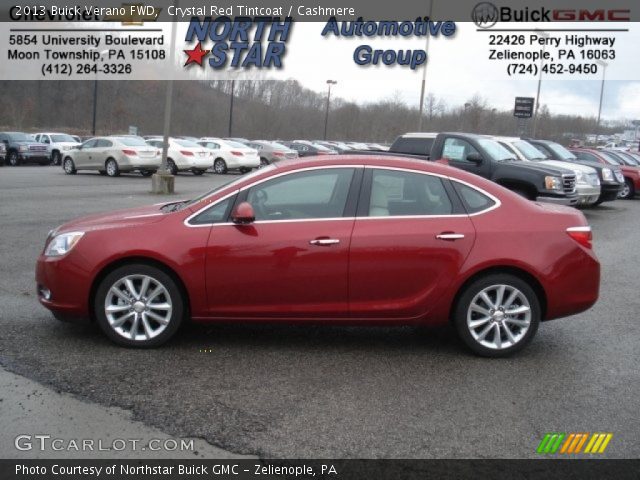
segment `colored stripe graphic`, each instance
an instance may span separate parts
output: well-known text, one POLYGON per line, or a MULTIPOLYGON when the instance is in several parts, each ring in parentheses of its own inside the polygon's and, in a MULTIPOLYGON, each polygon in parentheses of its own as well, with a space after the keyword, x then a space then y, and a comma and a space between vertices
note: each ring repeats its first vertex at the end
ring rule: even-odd
POLYGON ((544 435, 536 450, 537 454, 578 454, 582 453, 587 454, 599 454, 604 453, 613 436, 613 433, 564 433, 552 432, 544 435))

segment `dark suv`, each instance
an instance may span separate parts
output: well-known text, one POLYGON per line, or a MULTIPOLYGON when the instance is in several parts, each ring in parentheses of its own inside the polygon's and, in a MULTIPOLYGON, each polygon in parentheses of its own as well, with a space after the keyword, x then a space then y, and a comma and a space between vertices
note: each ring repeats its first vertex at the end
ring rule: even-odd
POLYGON ((0 132, 0 142, 4 144, 6 149, 6 162, 12 166, 16 166, 22 163, 38 163, 41 165, 48 165, 50 161, 47 145, 36 141, 30 138, 27 134, 20 132, 0 132))
POLYGON ((4 143, 0 142, 0 166, 3 166, 5 163, 6 151, 6 147, 4 143))

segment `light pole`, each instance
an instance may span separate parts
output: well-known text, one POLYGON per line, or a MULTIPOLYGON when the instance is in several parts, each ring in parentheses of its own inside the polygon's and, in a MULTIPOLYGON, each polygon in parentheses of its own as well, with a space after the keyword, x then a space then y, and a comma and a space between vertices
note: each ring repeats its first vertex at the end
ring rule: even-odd
POLYGON ((327 80, 326 82, 328 86, 328 92, 326 104, 325 118, 324 127, 324 137, 323 137, 326 142, 327 139, 327 135, 328 121, 330 104, 331 92, 331 86, 337 84, 337 81, 333 80, 327 80))
MULTIPOLYGON (((93 105, 92 131, 92 135, 95 136, 96 134, 97 112, 97 107, 98 85, 98 75, 96 69, 96 73, 94 78, 93 105)), ((104 50, 100 52, 99 57, 100 59, 104 54, 108 53, 108 50, 104 50)))
MULTIPOLYGON (((169 135, 171 120, 171 113, 173 90, 173 74, 171 71, 167 86, 165 100, 164 123, 162 153, 162 157, 160 169, 152 176, 152 193, 166 194, 174 192, 174 184, 175 178, 168 170, 168 161, 167 163, 169 135)), ((175 51, 177 22, 173 20, 171 30, 171 38, 169 52, 169 65, 171 69, 175 68, 175 51)), ((178 6, 179 2, 177 0, 175 5, 178 6)))
POLYGON ((597 148, 600 133, 600 126, 602 106, 603 102, 603 98, 605 82, 607 63, 600 60, 596 60, 597 64, 603 67, 603 72, 600 91, 599 105, 597 121, 596 129, 596 133, 595 144, 597 148))
MULTIPOLYGON (((431 35, 426 35, 426 43, 425 52, 427 56, 427 59, 423 67, 423 73, 421 85, 421 92, 419 112, 418 129, 419 132, 422 131, 423 125, 424 102, 425 98, 426 82, 427 67, 429 60, 428 54, 429 46, 431 35)), ((430 4, 428 16, 428 19, 431 20, 432 13, 434 0, 430 0, 430 4)))
POLYGON ((471 105, 470 103, 466 102, 464 105, 464 111, 462 114, 462 116, 460 124, 460 131, 463 131, 465 123, 466 115, 468 109, 471 105))
MULTIPOLYGON (((538 119, 539 107, 539 102, 542 80, 542 73, 544 62, 544 56, 546 49, 546 40, 543 46, 541 59, 540 64, 540 69, 538 81, 536 98, 535 103, 535 113, 533 126, 532 133, 532 137, 535 138, 536 136, 538 119)), ((549 34, 539 29, 535 29, 535 32, 540 36, 544 37, 545 39, 549 38, 549 34)))
POLYGON ((231 83, 230 104, 229 116, 228 131, 228 137, 232 137, 232 128, 233 116, 234 98, 235 84, 235 80, 232 80, 231 83))

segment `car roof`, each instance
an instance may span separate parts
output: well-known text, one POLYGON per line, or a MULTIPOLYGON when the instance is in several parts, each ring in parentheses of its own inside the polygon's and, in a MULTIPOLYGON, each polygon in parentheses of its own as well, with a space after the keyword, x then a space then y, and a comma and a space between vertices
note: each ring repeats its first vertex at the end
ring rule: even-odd
POLYGON ((416 138, 435 138, 438 134, 439 133, 431 132, 411 132, 401 135, 401 137, 416 138))

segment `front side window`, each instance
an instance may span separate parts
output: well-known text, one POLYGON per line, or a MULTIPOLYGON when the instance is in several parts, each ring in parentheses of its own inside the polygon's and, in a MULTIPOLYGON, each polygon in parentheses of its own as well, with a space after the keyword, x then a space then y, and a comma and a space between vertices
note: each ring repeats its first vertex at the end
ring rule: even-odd
POLYGON ((83 150, 84 149, 91 148, 94 148, 96 145, 98 141, 97 139, 91 139, 87 141, 82 145, 83 150))
POLYGON ((247 200, 254 208, 256 220, 318 219, 325 218, 337 218, 343 216, 354 171, 352 168, 334 168, 294 173, 267 181, 253 187, 248 191, 247 200))
POLYGON ((447 215, 453 213, 453 206, 442 181, 439 177, 428 175, 408 172, 385 170, 373 170, 369 210, 369 217, 417 216, 440 215, 447 215))
POLYGON ((205 225, 221 223, 226 221, 229 214, 230 208, 236 196, 233 196, 207 209, 189 221, 190 225, 205 225))

